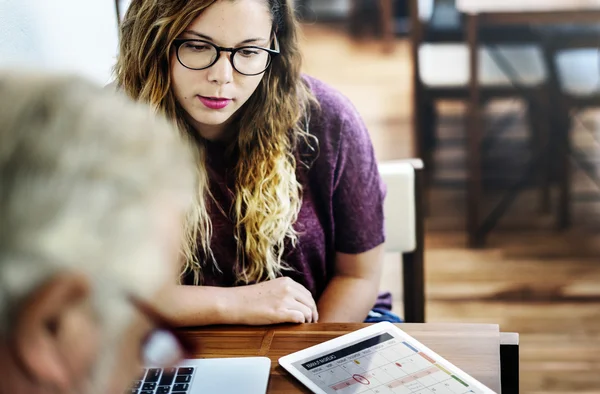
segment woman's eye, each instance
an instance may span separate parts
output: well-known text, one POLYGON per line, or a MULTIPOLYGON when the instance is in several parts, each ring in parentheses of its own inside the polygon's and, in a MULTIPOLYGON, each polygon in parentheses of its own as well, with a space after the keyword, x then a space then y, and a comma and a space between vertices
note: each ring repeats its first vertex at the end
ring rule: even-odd
POLYGON ((193 51, 200 52, 210 50, 210 48, 208 45, 198 44, 187 44, 187 48, 193 51))
POLYGON ((255 50, 248 49, 244 49, 239 51, 241 55, 247 57, 251 57, 257 55, 258 55, 259 52, 255 50))

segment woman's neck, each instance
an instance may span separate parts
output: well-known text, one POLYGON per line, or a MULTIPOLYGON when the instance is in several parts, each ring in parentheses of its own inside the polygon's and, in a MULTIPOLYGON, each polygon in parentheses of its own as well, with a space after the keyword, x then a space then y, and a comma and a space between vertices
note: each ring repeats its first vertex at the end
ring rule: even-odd
POLYGON ((213 125, 202 124, 192 119, 188 118, 188 120, 191 124, 194 131, 202 138, 209 141, 219 143, 229 143, 234 140, 237 134, 237 131, 233 125, 235 124, 231 118, 223 124, 213 125))
POLYGON ((211 125, 204 125, 199 128, 195 130, 205 139, 212 142, 228 144, 234 140, 237 134, 235 128, 233 127, 222 125, 215 126, 211 125))

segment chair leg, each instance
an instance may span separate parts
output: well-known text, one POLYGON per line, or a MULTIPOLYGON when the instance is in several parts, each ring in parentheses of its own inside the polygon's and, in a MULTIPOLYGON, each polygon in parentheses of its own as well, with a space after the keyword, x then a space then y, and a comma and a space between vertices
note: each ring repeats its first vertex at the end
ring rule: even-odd
POLYGON ((569 134, 570 136, 571 122, 568 103, 564 101, 564 96, 561 90, 556 63, 557 49, 554 45, 551 36, 543 44, 545 62, 548 68, 550 96, 551 104, 548 105, 551 122, 551 131, 549 136, 550 140, 551 151, 550 156, 557 158, 556 163, 552 167, 551 175, 558 178, 559 196, 557 210, 557 226, 559 230, 563 230, 570 226, 571 212, 571 192, 570 188, 571 178, 571 168, 570 157, 571 151, 569 134))
POLYGON ((549 124, 546 119, 550 112, 547 103, 547 95, 545 91, 540 91, 533 101, 529 102, 529 108, 528 115, 531 134, 531 146, 533 159, 538 160, 539 178, 537 181, 539 188, 539 204, 541 213, 546 214, 551 213, 551 190, 550 137, 549 124))
POLYGON ((422 100, 417 104, 416 115, 418 118, 415 125, 416 131, 416 136, 419 140, 418 156, 423 160, 427 176, 426 183, 427 189, 431 183, 435 171, 434 154, 437 143, 437 114, 435 104, 428 100, 422 100))
POLYGON ((348 25, 350 36, 356 39, 360 37, 361 33, 360 12, 360 6, 361 0, 350 0, 350 7, 348 15, 348 25))
POLYGON ((481 156, 481 147, 482 117, 481 110, 478 104, 472 104, 470 107, 470 121, 468 125, 467 152, 468 158, 467 205, 467 219, 468 243, 470 248, 482 248, 485 244, 485 235, 480 228, 481 224, 481 207, 483 200, 483 182, 481 156))
POLYGON ((468 243, 471 248, 482 248, 485 243, 485 235, 481 229, 481 208, 483 196, 482 183, 481 143, 483 126, 481 108, 482 99, 479 81, 479 59, 478 55, 479 41, 478 33, 479 29, 479 20, 477 14, 467 16, 467 39, 469 47, 469 65, 471 70, 469 82, 469 121, 467 127, 467 144, 466 149, 468 157, 467 196, 467 219, 468 243))
POLYGON ((414 252, 402 255, 403 265, 403 280, 404 318, 406 322, 413 323, 425 323, 425 293, 424 252, 425 248, 423 200, 422 196, 423 188, 423 174, 421 170, 415 170, 415 196, 416 210, 415 214, 416 226, 416 248, 414 252))
POLYGON ((572 202, 571 187, 571 181, 572 169, 570 159, 571 148, 569 134, 570 136, 571 121, 568 111, 559 111, 553 115, 557 117, 557 134, 555 150, 556 150, 559 164, 559 193, 558 216, 558 229, 561 230, 567 229, 571 224, 571 206, 572 202))
POLYGON ((404 321, 408 323, 425 323, 425 318, 424 280, 424 274, 423 259, 418 256, 418 253, 408 253, 402 255, 403 265, 403 291, 404 313, 404 321))
POLYGON ((428 101, 423 104, 424 130, 428 150, 434 150, 437 145, 437 137, 438 115, 436 105, 432 101, 428 101))
POLYGON ((394 40, 395 36, 394 25, 394 19, 393 0, 380 0, 381 24, 383 28, 383 41, 384 49, 383 47, 385 53, 392 53, 394 49, 394 40))

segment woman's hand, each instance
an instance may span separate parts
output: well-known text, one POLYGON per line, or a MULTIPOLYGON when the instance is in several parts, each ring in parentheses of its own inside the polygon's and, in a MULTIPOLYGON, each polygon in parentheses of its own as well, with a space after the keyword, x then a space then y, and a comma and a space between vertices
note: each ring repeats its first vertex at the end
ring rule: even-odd
POLYGON ((253 325, 263 325, 283 323, 314 323, 318 321, 318 313, 316 305, 311 293, 302 285, 287 277, 283 277, 258 284, 231 288, 231 302, 233 318, 236 324, 253 325))

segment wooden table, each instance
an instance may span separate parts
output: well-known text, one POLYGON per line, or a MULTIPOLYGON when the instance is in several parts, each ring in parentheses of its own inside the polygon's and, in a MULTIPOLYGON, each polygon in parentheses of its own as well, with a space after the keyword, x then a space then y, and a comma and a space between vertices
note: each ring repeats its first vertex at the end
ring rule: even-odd
MULTIPOLYGON (((183 332, 196 344, 197 351, 194 356, 203 358, 249 356, 265 356, 270 358, 272 362, 268 393, 311 393, 278 365, 278 359, 283 356, 367 326, 367 324, 305 324, 264 327, 236 327, 218 326, 194 329, 183 332)), ((500 393, 500 334, 498 325, 451 324, 400 324, 400 328, 496 392, 500 393)))
MULTIPOLYGON (((478 52, 480 27, 497 24, 508 25, 514 24, 527 25, 585 23, 600 22, 600 0, 457 0, 456 4, 459 11, 467 14, 467 39, 470 55, 470 88, 469 111, 470 117, 467 128, 467 138, 470 149, 468 181, 468 227, 470 246, 478 247, 483 245, 487 226, 481 223, 481 195, 482 175, 480 151, 482 134, 480 99, 478 52)), ((570 203, 568 131, 564 130, 558 138, 558 159, 561 169, 558 220, 561 227, 567 216, 567 210, 570 203)), ((558 97, 558 83, 550 79, 548 88, 553 89, 552 97, 558 97)), ((548 122, 547 118, 540 121, 548 122)))

